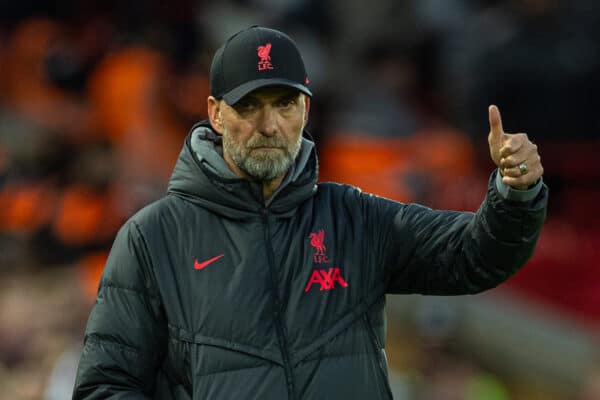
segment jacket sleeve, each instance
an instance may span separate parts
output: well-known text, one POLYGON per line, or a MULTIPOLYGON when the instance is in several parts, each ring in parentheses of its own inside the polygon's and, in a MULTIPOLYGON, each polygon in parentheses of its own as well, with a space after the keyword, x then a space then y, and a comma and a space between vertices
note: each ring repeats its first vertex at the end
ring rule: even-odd
POLYGON ((516 201, 503 198, 494 184, 497 170, 490 177, 486 197, 477 212, 436 211, 416 204, 405 205, 395 209, 393 214, 388 216, 387 230, 383 254, 386 289, 387 293, 415 293, 437 295, 473 294, 495 287, 513 275, 532 255, 546 215, 548 189, 544 184, 536 197, 529 201, 516 201))
POLYGON ((149 258, 145 249, 143 238, 136 224, 130 220, 118 233, 104 270, 95 304, 89 317, 85 335, 84 345, 79 364, 72 399, 141 399, 152 398, 157 371, 161 361, 166 339, 166 324, 152 277, 149 258))

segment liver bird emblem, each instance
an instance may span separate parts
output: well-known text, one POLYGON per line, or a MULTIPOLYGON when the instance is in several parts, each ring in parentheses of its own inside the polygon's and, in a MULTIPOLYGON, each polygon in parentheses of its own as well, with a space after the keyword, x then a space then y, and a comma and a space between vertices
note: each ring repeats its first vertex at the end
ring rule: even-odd
POLYGON ((325 255, 326 246, 324 244, 324 235, 325 233, 323 229, 321 229, 316 233, 311 233, 310 236, 310 245, 315 248, 315 255, 325 255))
POLYGON ((271 43, 267 43, 263 46, 259 46, 257 49, 257 54, 260 58, 258 65, 258 71, 268 70, 272 70, 273 66, 270 61, 271 60, 270 53, 272 47, 271 43))
POLYGON ((270 59, 270 51, 272 46, 271 43, 267 43, 267 44, 263 46, 259 46, 257 49, 258 51, 257 53, 260 58, 262 62, 271 60, 270 59))

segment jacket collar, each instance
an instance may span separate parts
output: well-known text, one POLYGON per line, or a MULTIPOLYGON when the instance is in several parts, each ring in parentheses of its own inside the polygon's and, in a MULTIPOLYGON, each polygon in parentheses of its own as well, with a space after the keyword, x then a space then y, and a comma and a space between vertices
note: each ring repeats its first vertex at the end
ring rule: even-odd
MULTIPOLYGON (((168 192, 201 204, 212 211, 231 218, 244 218, 254 215, 264 209, 261 185, 238 177, 229 169, 222 156, 222 137, 213 131, 208 121, 201 121, 193 126, 185 141, 169 183, 168 192)), ((287 214, 293 211, 297 206, 315 193, 318 174, 318 166, 314 143, 308 139, 303 138, 300 152, 294 164, 267 205, 271 212, 277 214, 287 214)))

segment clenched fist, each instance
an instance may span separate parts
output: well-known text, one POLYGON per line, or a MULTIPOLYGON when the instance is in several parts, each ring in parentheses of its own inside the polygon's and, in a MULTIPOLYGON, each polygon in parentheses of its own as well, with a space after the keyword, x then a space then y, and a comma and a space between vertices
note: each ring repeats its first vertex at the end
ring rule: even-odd
POLYGON ((502 182, 516 189, 526 189, 537 181, 543 175, 543 168, 537 146, 531 142, 525 133, 509 134, 504 132, 501 118, 499 110, 495 105, 491 105, 488 110, 489 116, 490 131, 488 138, 491 158, 500 170, 503 176, 502 182))

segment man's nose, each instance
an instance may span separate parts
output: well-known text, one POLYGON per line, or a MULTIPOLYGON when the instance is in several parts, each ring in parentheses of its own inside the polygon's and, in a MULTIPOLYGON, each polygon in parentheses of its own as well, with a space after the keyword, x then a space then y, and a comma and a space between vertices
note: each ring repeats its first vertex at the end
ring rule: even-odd
POLYGON ((277 117, 276 110, 272 107, 266 104, 263 108, 259 118, 259 122, 258 126, 260 133, 266 136, 274 136, 277 132, 277 117))

